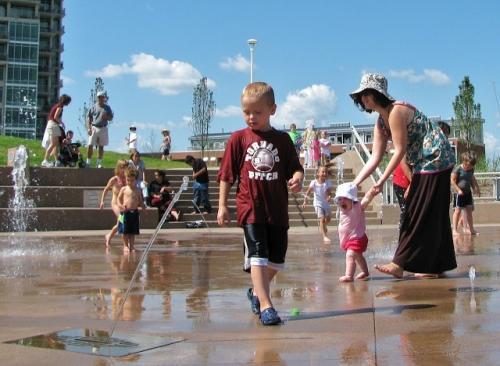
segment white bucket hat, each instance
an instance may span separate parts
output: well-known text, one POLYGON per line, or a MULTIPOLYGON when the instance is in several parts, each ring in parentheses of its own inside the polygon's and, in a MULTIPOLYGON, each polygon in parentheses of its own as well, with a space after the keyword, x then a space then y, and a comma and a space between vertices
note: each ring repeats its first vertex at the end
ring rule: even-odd
POLYGON ((372 89, 378 91, 390 100, 395 101, 393 97, 388 94, 387 90, 388 84, 387 79, 383 75, 375 73, 367 73, 362 76, 359 88, 349 94, 354 100, 356 100, 356 96, 363 91, 367 89, 372 89))
POLYGON ((355 202, 359 201, 357 195, 358 191, 356 185, 351 182, 347 183, 343 183, 338 186, 336 190, 336 194, 334 199, 334 203, 337 205, 340 197, 344 197, 349 199, 355 202))

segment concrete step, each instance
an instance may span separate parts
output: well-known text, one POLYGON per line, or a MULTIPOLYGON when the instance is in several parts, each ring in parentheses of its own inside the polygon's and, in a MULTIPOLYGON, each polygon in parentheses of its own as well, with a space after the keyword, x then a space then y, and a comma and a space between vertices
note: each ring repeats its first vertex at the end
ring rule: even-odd
MULTIPOLYGON (((109 229, 117 222, 113 212, 109 209, 57 208, 36 208, 30 211, 32 219, 28 225, 28 231, 49 231, 72 230, 102 230, 109 229)), ((318 226, 317 219, 315 213, 306 213, 290 212, 290 226, 318 226)), ((156 209, 149 208, 141 212, 141 228, 148 229, 155 228, 158 222, 158 214, 156 209)), ((186 222, 201 220, 201 215, 183 212, 183 217, 181 222, 170 222, 164 227, 178 228, 182 228, 186 227, 186 222)), ((13 219, 13 210, 2 208, 0 211, 1 232, 11 231, 9 224, 13 219)), ((204 215, 207 222, 210 227, 217 227, 216 214, 204 215)), ((367 224, 380 224, 380 219, 373 217, 367 217, 367 224)), ((236 226, 236 217, 233 209, 231 215, 232 226, 236 226)), ((338 225, 337 219, 333 219, 329 226, 332 227, 338 225)))
MULTIPOLYGON (((114 174, 114 169, 108 168, 99 169, 93 168, 52 168, 30 167, 28 174, 31 186, 91 186, 104 187, 108 181, 114 174)), ((183 176, 188 176, 191 180, 192 176, 192 169, 187 168, 185 169, 172 169, 166 170, 166 176, 173 185, 180 185, 183 176)), ((0 186, 9 186, 13 184, 11 175, 12 171, 12 167, 0 167, 0 186)), ((218 171, 218 168, 209 168, 209 177, 211 182, 215 184, 218 171)), ((351 181, 354 177, 351 169, 344 169, 344 181, 351 181)), ((307 185, 315 175, 315 170, 307 169, 305 176, 307 185)), ((146 169, 146 177, 149 182, 154 178, 154 173, 155 169, 146 169)), ((332 181, 335 181, 337 174, 336 169, 330 170, 332 181)))

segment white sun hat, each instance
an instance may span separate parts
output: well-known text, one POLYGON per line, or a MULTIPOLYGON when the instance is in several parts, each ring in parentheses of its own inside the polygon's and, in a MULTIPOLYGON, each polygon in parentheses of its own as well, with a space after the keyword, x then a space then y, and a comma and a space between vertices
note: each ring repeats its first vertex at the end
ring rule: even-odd
POLYGON ((357 96, 357 95, 363 91, 367 89, 372 89, 377 91, 382 94, 386 97, 391 101, 396 101, 393 97, 389 95, 387 91, 388 85, 387 79, 381 74, 373 73, 367 73, 362 76, 359 88, 349 94, 355 101, 357 96))
POLYGON ((345 197, 355 202, 359 201, 357 196, 358 192, 356 185, 351 182, 347 183, 343 183, 341 184, 337 187, 334 202, 337 205, 340 197, 345 197))

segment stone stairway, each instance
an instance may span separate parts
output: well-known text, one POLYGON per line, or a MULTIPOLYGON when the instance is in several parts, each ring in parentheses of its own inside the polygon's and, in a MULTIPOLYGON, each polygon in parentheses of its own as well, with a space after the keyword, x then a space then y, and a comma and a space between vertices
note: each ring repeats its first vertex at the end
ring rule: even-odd
MULTIPOLYGON (((98 205, 103 188, 113 173, 112 169, 45 168, 32 167, 29 171, 29 185, 25 191, 26 198, 33 200, 35 221, 28 226, 30 231, 89 230, 99 230, 108 229, 114 225, 115 218, 110 208, 111 193, 108 193, 105 209, 99 210, 98 205)), ((9 231, 13 215, 9 204, 14 194, 11 172, 12 168, 6 167, 0 167, 0 231, 9 231)), ((290 226, 317 226, 317 218, 312 206, 308 205, 304 210, 300 207, 303 201, 303 193, 289 195, 288 207, 290 220, 290 226)), ((183 213, 183 218, 181 222, 170 222, 165 224, 163 228, 184 228, 187 222, 201 219, 200 214, 192 214, 192 190, 190 188, 181 194, 177 206, 183 213)), ((217 227, 216 218, 218 206, 218 186, 216 182, 217 169, 209 168, 210 178, 209 195, 213 208, 213 213, 205 216, 207 223, 210 227, 217 227)), ((173 189, 180 187, 183 176, 191 177, 192 169, 174 169, 165 171, 173 189)), ((141 228, 154 228, 157 224, 158 217, 156 208, 149 208, 141 213, 141 228)), ((231 225, 236 226, 235 187, 230 190, 229 203, 232 221, 231 225)), ((367 212, 367 224, 376 224, 380 223, 377 213, 369 208, 367 212)), ((314 176, 314 171, 307 169, 304 186, 307 187, 310 181, 314 176)), ((354 176, 350 169, 344 169, 344 181, 351 181, 354 176)), ((147 181, 153 179, 153 170, 147 170, 147 181)), ((333 168, 330 172, 332 177, 336 177, 337 171, 333 168)), ((336 226, 338 222, 334 218, 330 226, 336 226)), ((331 205, 334 213, 336 207, 331 205)))

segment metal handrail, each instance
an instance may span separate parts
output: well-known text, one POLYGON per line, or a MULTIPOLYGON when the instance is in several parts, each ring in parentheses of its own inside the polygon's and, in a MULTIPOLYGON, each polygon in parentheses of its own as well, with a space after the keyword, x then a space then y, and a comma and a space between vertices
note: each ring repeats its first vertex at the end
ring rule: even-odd
MULTIPOLYGON (((356 142, 352 145, 356 152, 357 152, 358 156, 365 165, 370 158, 371 156, 370 150, 369 150, 354 126, 351 126, 351 130, 353 134, 354 138, 356 142), (358 149, 358 145, 361 147, 362 151, 367 158, 366 161, 364 160, 360 150, 358 149)), ((378 178, 374 178, 372 173, 371 177, 374 182, 376 182, 376 180, 382 176, 382 171, 377 167, 374 172, 378 178)))

